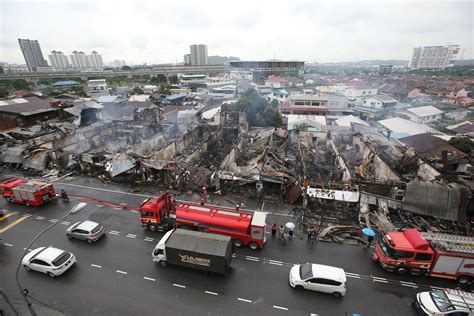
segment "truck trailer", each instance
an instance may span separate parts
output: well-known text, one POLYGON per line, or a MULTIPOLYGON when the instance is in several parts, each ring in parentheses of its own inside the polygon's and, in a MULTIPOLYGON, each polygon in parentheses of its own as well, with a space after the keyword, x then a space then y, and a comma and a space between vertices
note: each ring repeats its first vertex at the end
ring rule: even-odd
POLYGON ((209 273, 226 274, 230 269, 233 251, 232 239, 227 236, 206 233, 180 229, 174 229, 167 232, 161 239, 156 246, 152 254, 153 261, 160 263, 161 266, 174 265, 196 269, 209 273))

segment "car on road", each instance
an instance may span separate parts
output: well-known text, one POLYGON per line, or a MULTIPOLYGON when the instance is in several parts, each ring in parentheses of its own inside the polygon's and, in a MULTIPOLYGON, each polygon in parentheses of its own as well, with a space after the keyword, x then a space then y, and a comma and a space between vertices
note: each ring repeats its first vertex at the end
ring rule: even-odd
POLYGON ((74 238, 82 240, 86 240, 90 243, 97 241, 101 237, 105 234, 105 227, 98 223, 91 221, 85 220, 87 221, 81 221, 76 223, 72 225, 67 229, 66 234, 69 239, 74 238))
POLYGON ((417 293, 415 298, 414 305, 419 315, 425 316, 430 315, 436 316, 447 315, 474 315, 474 294, 457 290, 446 289, 444 290, 440 290, 417 293))
POLYGON ((23 257, 22 264, 27 271, 31 271, 32 270, 41 272, 47 274, 51 277, 58 276, 62 274, 70 268, 76 263, 76 257, 71 253, 51 246, 49 247, 41 247, 33 250, 23 257))
POLYGON ((346 275, 343 269, 326 265, 306 263, 308 264, 294 265, 291 269, 289 275, 289 285, 296 289, 303 289, 333 294, 336 297, 340 297, 346 295, 346 275))

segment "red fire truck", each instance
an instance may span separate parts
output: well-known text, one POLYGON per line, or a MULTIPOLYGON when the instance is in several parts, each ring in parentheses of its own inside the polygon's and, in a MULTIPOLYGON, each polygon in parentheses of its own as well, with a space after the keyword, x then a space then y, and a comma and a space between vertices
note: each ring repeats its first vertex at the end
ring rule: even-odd
POLYGON ((266 240, 265 230, 266 222, 266 213, 258 211, 252 212, 241 211, 217 207, 205 206, 189 203, 183 203, 176 206, 175 202, 168 193, 158 197, 152 197, 144 201, 140 208, 142 226, 154 231, 166 231, 174 226, 184 228, 225 235, 232 237, 235 245, 239 247, 248 245, 252 249, 262 248, 266 240))
POLYGON ((455 279, 462 283, 471 281, 474 276, 474 237, 470 237, 437 233, 419 232, 414 228, 401 232, 393 232, 383 233, 378 239, 375 245, 375 250, 372 255, 372 259, 381 265, 385 270, 402 274, 426 275, 443 278, 455 279))
POLYGON ((34 206, 40 205, 48 201, 56 198, 56 193, 52 184, 44 182, 14 178, 13 178, 0 184, 0 194, 9 202, 34 206))

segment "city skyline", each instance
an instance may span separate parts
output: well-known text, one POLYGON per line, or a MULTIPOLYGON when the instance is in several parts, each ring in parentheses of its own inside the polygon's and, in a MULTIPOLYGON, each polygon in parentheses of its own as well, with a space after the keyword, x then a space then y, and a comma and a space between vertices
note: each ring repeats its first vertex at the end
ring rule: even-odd
POLYGON ((397 1, 382 3, 371 1, 362 2, 336 1, 340 5, 297 1, 290 3, 243 3, 230 12, 222 19, 212 2, 203 1, 198 8, 188 9, 185 5, 171 4, 136 3, 122 2, 111 20, 106 13, 111 2, 95 3, 91 1, 61 2, 52 1, 16 2, 7 0, 2 2, 2 19, 0 61, 12 63, 22 63, 22 56, 18 49, 17 38, 34 38, 40 42, 44 51, 50 51, 60 46, 62 51, 72 51, 78 47, 85 51, 99 50, 109 61, 117 59, 134 60, 134 63, 173 63, 179 61, 192 43, 207 43, 210 55, 237 56, 243 60, 267 60, 272 58, 313 62, 337 62, 373 59, 396 59, 409 60, 414 47, 455 43, 460 45, 464 59, 473 59, 472 12, 473 4, 467 1, 441 2, 419 1, 415 2, 397 1), (79 21, 88 21, 88 23, 71 23, 71 13, 79 21), (69 27, 67 33, 56 26, 63 23, 69 27), (107 26, 107 35, 94 31, 107 26), (139 8, 141 13, 135 17, 129 13, 139 8), (30 24, 17 24, 18 20, 29 20, 30 24), (131 22, 126 24, 118 23, 123 17, 131 22), (146 32, 153 29, 163 29, 167 32, 146 32), (44 4, 55 3, 44 11, 44 4), (32 23, 39 26, 34 28, 28 27, 32 23), (253 6, 249 14, 248 5, 253 6), (134 29, 145 30, 136 33, 134 29), (135 25, 131 29, 126 25, 135 25))

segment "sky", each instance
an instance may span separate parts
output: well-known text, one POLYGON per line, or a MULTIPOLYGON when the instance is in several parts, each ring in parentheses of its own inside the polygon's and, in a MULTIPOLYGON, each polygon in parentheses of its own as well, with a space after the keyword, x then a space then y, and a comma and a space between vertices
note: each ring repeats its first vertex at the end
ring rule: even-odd
POLYGON ((335 62, 377 59, 410 59, 413 48, 419 46, 459 44, 464 51, 463 59, 474 59, 474 45, 473 25, 474 15, 474 1, 442 0, 438 1, 422 0, 368 0, 284 0, 240 0, 236 1, 218 0, 179 0, 172 1, 160 0, 138 1, 114 0, 0 0, 0 61, 12 63, 25 63, 18 44, 18 38, 38 39, 46 59, 51 50, 60 50, 69 55, 74 49, 90 53, 93 49, 101 53, 106 63, 118 59, 137 64, 145 62, 149 64, 182 62, 184 54, 189 53, 189 44, 208 44, 208 55, 235 56, 243 60, 300 60, 308 62, 335 62))

